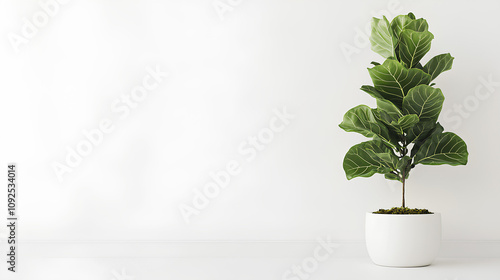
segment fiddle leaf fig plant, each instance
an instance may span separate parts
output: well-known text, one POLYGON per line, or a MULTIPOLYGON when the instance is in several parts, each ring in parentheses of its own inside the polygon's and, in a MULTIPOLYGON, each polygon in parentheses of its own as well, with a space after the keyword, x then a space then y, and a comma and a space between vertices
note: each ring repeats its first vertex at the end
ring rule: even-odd
POLYGON ((468 154, 466 143, 458 136, 451 132, 445 132, 438 120, 445 99, 441 90, 430 83, 442 73, 451 69, 454 58, 448 53, 435 56, 422 65, 421 60, 430 49, 434 36, 428 29, 427 21, 422 18, 416 19, 412 12, 407 15, 400 15, 389 22, 385 16, 381 19, 373 18, 370 41, 372 50, 380 55, 386 60, 382 63, 372 62, 373 67, 367 69, 374 85, 363 85, 360 89, 376 99, 377 108, 371 108, 365 105, 360 105, 351 109, 345 114, 342 123, 338 126, 348 132, 356 132, 372 139, 351 147, 344 158, 343 167, 348 180, 358 177, 370 177, 376 173, 383 174, 386 179, 400 181, 402 185, 402 207, 405 208, 405 183, 416 164, 439 165, 446 164, 454 166, 467 164, 468 154))

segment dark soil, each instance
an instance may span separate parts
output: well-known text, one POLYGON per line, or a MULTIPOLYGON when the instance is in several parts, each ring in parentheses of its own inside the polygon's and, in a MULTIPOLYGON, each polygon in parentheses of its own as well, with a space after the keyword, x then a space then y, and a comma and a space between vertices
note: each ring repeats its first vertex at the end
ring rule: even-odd
POLYGON ((433 213, 426 209, 419 209, 415 208, 413 209, 406 207, 394 207, 390 209, 380 209, 377 211, 372 213, 379 214, 433 214, 433 213))

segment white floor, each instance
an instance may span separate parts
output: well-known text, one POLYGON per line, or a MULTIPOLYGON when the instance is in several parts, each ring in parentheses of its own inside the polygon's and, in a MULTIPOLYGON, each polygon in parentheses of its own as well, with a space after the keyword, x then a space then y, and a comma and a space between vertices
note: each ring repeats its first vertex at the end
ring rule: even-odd
POLYGON ((130 258, 116 259, 29 259, 20 264, 20 272, 15 277, 2 273, 2 279, 20 279, 33 280, 40 279, 63 280, 129 280, 182 279, 239 280, 253 279, 257 280, 302 279, 374 279, 387 280, 394 279, 421 280, 425 279, 454 280, 500 280, 500 259, 439 259, 431 266, 419 268, 387 268, 374 265, 366 258, 330 259, 320 264, 317 269, 300 277, 291 275, 285 277, 285 273, 293 265, 300 263, 300 259, 268 258, 171 258, 134 259, 130 258))
MULTIPOLYGON (((488 257, 442 257, 437 259, 432 266, 417 268, 391 268, 376 266, 365 256, 352 256, 366 253, 362 249, 364 244, 342 244, 329 255, 322 251, 322 260, 317 260, 314 253, 319 243, 211 243, 141 242, 137 243, 125 242, 103 242, 93 243, 81 242, 45 243, 25 243, 18 253, 20 259, 17 266, 18 272, 14 274, 6 271, 4 261, 1 266, 0 279, 48 280, 164 280, 168 279, 185 280, 245 280, 249 279, 262 280, 276 280, 287 279, 291 280, 314 279, 364 280, 368 279, 429 280, 500 280, 500 257, 491 257, 496 251, 487 252, 482 249, 488 257), (293 266, 300 266, 300 272, 296 269, 292 271, 293 266)), ((445 245, 444 255, 451 253, 461 255, 465 252, 447 249, 458 246, 445 245)), ((472 252, 477 256, 479 252, 472 252)))

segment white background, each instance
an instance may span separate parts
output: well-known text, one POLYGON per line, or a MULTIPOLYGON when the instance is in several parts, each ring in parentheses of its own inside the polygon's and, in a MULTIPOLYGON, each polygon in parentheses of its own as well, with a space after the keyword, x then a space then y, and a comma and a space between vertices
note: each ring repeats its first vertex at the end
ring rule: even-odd
MULTIPOLYGON (((232 9, 218 14, 211 0, 173 1, 69 1, 32 37, 15 49, 9 38, 12 33, 20 35, 26 18, 32 21, 33 15, 42 10, 38 1, 10 1, 0 3, 0 114, 2 126, 0 152, 3 169, 11 161, 18 162, 20 238, 27 240, 65 241, 74 240, 224 240, 312 240, 325 235, 339 241, 363 241, 365 212, 400 205, 400 187, 378 175, 368 179, 346 180, 342 166, 343 157, 349 147, 364 140, 362 136, 342 131, 338 126, 346 110, 359 104, 376 105, 371 97, 359 90, 360 85, 372 83, 366 69, 371 61, 382 62, 382 58, 370 50, 367 38, 360 34, 372 16, 388 15, 389 21, 396 15, 413 11, 417 17, 425 17, 435 38, 424 63, 434 55, 450 52, 455 59, 452 71, 443 73, 436 81, 446 98, 440 120, 446 130, 456 132, 467 142, 470 155, 468 166, 417 166, 408 181, 407 202, 410 207, 420 207, 443 213, 443 240, 500 240, 500 186, 498 182, 500 85, 480 89, 482 100, 474 96, 483 79, 500 82, 500 40, 498 34, 498 5, 496 1, 394 1, 345 1, 255 0, 231 1, 232 9), (232 159, 241 164, 241 170, 210 204, 186 223, 179 209, 180 204, 192 205, 193 191, 212 181, 208 173, 223 170, 232 159), (54 162, 64 163, 68 147, 73 149, 85 138, 82 131, 96 129, 105 118, 112 120, 115 127, 60 183, 53 168, 54 162), (146 67, 157 67, 171 74, 123 119, 111 109, 113 102, 139 85, 147 74, 146 67), (285 108, 294 118, 251 162, 237 150, 239 145, 269 126, 274 110, 285 108), (347 46, 355 53, 347 54, 341 50, 347 46), (456 106, 463 106, 464 116, 457 112, 456 106)), ((0 201, 2 217, 6 206, 3 197, 0 201)), ((5 237, 5 227, 0 227, 0 236, 5 237)))

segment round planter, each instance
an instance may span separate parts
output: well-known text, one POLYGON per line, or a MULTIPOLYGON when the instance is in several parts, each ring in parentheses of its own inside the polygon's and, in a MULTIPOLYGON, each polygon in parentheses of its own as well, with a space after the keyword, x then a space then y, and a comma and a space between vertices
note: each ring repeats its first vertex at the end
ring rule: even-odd
POLYGON ((414 267, 430 265, 436 257, 438 253, 441 241, 441 216, 439 213, 429 214, 380 214, 366 213, 366 243, 368 252, 370 257, 375 264, 383 266, 398 267, 414 267))

